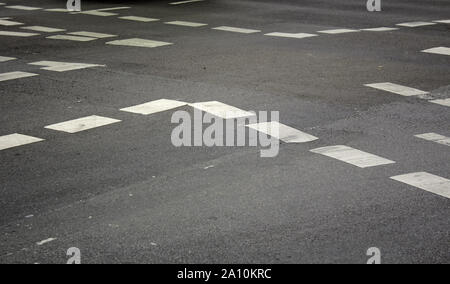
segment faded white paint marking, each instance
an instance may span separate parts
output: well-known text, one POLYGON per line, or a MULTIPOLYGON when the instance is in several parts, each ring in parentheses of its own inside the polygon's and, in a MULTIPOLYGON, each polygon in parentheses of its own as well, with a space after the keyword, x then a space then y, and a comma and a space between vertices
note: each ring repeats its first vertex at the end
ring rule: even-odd
POLYGON ((119 17, 119 19, 134 21, 143 22, 152 22, 159 21, 159 19, 143 17, 133 16, 122 16, 124 17, 119 17))
POLYGON ((107 42, 106 44, 113 45, 124 46, 143 47, 150 48, 154 48, 164 46, 172 45, 172 43, 157 41, 150 40, 137 38, 133 38, 131 39, 119 40, 107 42))
POLYGON ((115 13, 106 12, 98 10, 91 10, 89 11, 84 11, 75 13, 77 14, 81 14, 97 16, 106 17, 111 16, 115 16, 119 15, 115 13))
POLYGON ((174 100, 161 99, 159 100, 153 101, 146 103, 134 106, 121 109, 120 110, 125 112, 129 112, 138 114, 147 115, 165 111, 187 105, 187 103, 174 100))
POLYGON ((18 58, 8 57, 0 56, 0 62, 4 62, 14 60, 18 58))
POLYGON ((328 30, 318 31, 319 33, 330 34, 336 34, 351 33, 360 32, 360 30, 350 29, 331 29, 333 30, 328 30))
POLYGON ((104 67, 105 65, 77 63, 61 62, 51 61, 41 61, 37 62, 29 63, 31 65, 40 66, 44 66, 44 67, 40 69, 51 71, 62 72, 76 70, 89 68, 98 67, 104 67))
POLYGON ((413 96, 426 95, 430 93, 428 92, 422 91, 417 89, 404 86, 387 82, 383 83, 367 84, 365 86, 397 94, 404 96, 413 96))
POLYGON ((112 124, 120 122, 120 120, 104 117, 94 115, 90 116, 73 120, 68 121, 47 126, 45 126, 46 129, 50 129, 70 133, 75 133, 95 128, 112 124))
POLYGON ((377 28, 372 28, 362 29, 362 31, 366 31, 379 32, 392 31, 399 30, 399 28, 384 27, 381 27, 377 28))
POLYGON ((303 33, 287 33, 275 32, 273 33, 264 34, 267 36, 278 37, 291 38, 300 39, 314 37, 319 36, 315 34, 303 33))
POLYGON ((450 180, 442 177, 438 176, 425 172, 417 172, 413 173, 391 177, 391 179, 413 186, 435 194, 448 198, 450 198, 450 180))
POLYGON ((212 28, 213 30, 217 30, 231 32, 238 33, 249 34, 262 32, 259 30, 248 29, 225 26, 222 26, 220 27, 212 28))
POLYGON ((50 33, 57 32, 62 32, 66 30, 64 29, 55 28, 40 26, 29 26, 25 27, 21 27, 21 29, 31 30, 34 31, 50 33))
POLYGON ((20 146, 39 142, 44 141, 44 139, 33 137, 16 133, 14 134, 6 135, 0 137, 0 150, 3 150, 11 148, 20 146))
POLYGON ((97 11, 109 11, 120 10, 129 9, 132 7, 114 7, 110 8, 107 8, 97 9, 97 11))
POLYGON ((437 104, 444 106, 450 107, 450 98, 446 98, 448 99, 443 99, 433 100, 429 101, 432 103, 437 104))
POLYGON ((11 21, 7 19, 0 19, 0 25, 5 26, 12 26, 23 25, 23 23, 12 21, 11 21))
POLYGON ((225 119, 231 119, 245 117, 250 117, 255 116, 255 113, 250 112, 242 110, 238 108, 216 101, 212 101, 208 102, 201 102, 192 104, 188 104, 191 106, 202 111, 206 112, 218 117, 225 119))
POLYGON ((40 10, 43 8, 35 7, 25 6, 19 5, 15 5, 13 6, 6 6, 6 8, 21 10, 31 11, 36 10, 40 10))
POLYGON ((191 22, 183 21, 172 21, 170 22, 166 22, 165 24, 181 26, 192 27, 198 27, 207 26, 207 24, 191 22))
POLYGON ((0 3, 0 6, 6 5, 6 3, 0 3))
POLYGON ((198 2, 202 2, 205 0, 188 0, 184 1, 181 1, 168 3, 171 5, 179 5, 193 3, 198 2))
POLYGON ((15 71, 17 72, 12 72, 4 73, 0 74, 0 82, 3 81, 13 80, 16 79, 29 77, 38 76, 38 74, 31 73, 25 72, 15 71))
POLYGON ((6 36, 23 37, 28 37, 40 35, 41 34, 35 33, 18 32, 4 31, 0 31, 0 36, 6 36))
POLYGON ((46 239, 36 243, 36 245, 41 246, 45 244, 56 240, 56 238, 50 238, 46 239))
POLYGON ((450 146, 450 137, 448 137, 435 133, 424 133, 426 134, 415 135, 415 137, 420 138, 425 140, 434 142, 440 144, 448 146, 450 146))
POLYGON ((420 27, 425 26, 436 25, 436 23, 430 22, 406 22, 408 23, 403 23, 397 24, 397 26, 408 27, 420 27))
POLYGON ((391 164, 395 163, 395 162, 384 158, 343 145, 338 145, 336 146, 332 146, 314 149, 311 152, 320 154, 342 161, 356 166, 362 168, 372 167, 377 166, 391 164))
POLYGON ((55 35, 53 36, 45 37, 48 39, 65 40, 74 41, 84 42, 96 40, 98 38, 84 37, 80 36, 64 35, 55 35))
POLYGON ((75 32, 67 33, 70 35, 81 36, 85 37, 98 38, 104 38, 117 37, 117 35, 106 34, 102 33, 91 32, 83 31, 78 31, 80 32, 75 32))
POLYGON ((428 50, 424 50, 421 52, 427 53, 443 55, 450 55, 450 48, 446 47, 435 47, 437 48, 426 49, 428 50))
POLYGON ((46 9, 43 11, 54 12, 70 12, 66 9, 60 8, 49 8, 51 9, 46 9))
POLYGON ((304 143, 313 141, 319 139, 316 137, 286 125, 282 124, 278 122, 273 121, 271 122, 265 122, 254 124, 246 125, 250 128, 266 134, 278 139, 286 143, 304 143))
POLYGON ((440 20, 436 21, 433 21, 437 23, 450 24, 450 20, 440 20))

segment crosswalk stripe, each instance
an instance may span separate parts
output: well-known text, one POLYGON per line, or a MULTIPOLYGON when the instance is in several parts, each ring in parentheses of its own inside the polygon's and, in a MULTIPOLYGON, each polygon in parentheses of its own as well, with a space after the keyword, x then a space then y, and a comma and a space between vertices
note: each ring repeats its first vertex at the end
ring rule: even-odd
POLYGON ((50 33, 57 32, 62 32, 66 30, 64 29, 54 28, 39 26, 29 26, 25 27, 21 27, 21 29, 31 30, 34 31, 50 33))
POLYGON ((432 103, 437 104, 444 106, 450 107, 450 98, 446 98, 448 99, 443 99, 433 100, 429 101, 432 103))
POLYGON ((103 67, 104 65, 93 64, 75 63, 64 62, 48 61, 40 61, 38 62, 29 63, 30 65, 41 66, 45 66, 40 69, 51 71, 62 72, 77 70, 96 67, 103 67))
POLYGON ((417 172, 401 175, 391 177, 391 179, 410 185, 441 196, 448 198, 450 198, 450 180, 442 177, 425 172, 417 172))
POLYGON ((422 91, 417 89, 404 86, 392 83, 387 82, 385 83, 366 84, 365 86, 393 93, 404 96, 413 96, 426 95, 430 93, 428 92, 422 91))
POLYGON ((198 2, 202 2, 205 0, 188 0, 184 1, 181 1, 168 3, 171 5, 177 5, 186 4, 198 2))
POLYGON ((45 37, 48 39, 64 40, 75 41, 85 42, 90 41, 96 40, 97 38, 86 37, 67 35, 56 35, 52 36, 45 37))
POLYGON ((4 62, 13 60, 18 59, 13 57, 8 57, 0 56, 0 62, 4 62))
POLYGON ((450 19, 448 20, 443 20, 433 21, 437 23, 450 24, 450 19))
POLYGON ((4 73, 0 74, 0 81, 7 81, 12 80, 29 77, 38 76, 38 74, 31 73, 18 71, 14 71, 16 72, 12 72, 4 73))
POLYGON ((107 8, 97 9, 97 11, 111 11, 120 10, 129 9, 132 7, 123 6, 125 7, 117 7, 107 8))
POLYGON ((169 22, 166 22, 165 24, 181 26, 192 27, 198 27, 207 26, 207 24, 191 22, 181 21, 173 21, 169 22))
POLYGON ((19 5, 15 5, 13 6, 6 6, 6 8, 21 10, 32 11, 36 10, 40 10, 43 9, 38 7, 34 7, 19 5))
POLYGON ((11 21, 7 19, 0 19, 0 25, 5 26, 13 26, 22 25, 24 24, 19 22, 13 21, 11 21))
POLYGON ((40 35, 41 34, 35 33, 18 32, 4 31, 0 31, 0 36, 6 36, 23 37, 28 37, 40 35))
POLYGON ((403 23, 397 24, 397 26, 408 27, 420 27, 425 26, 436 25, 436 23, 430 22, 406 22, 408 23, 403 23))
POLYGON ((67 33, 70 35, 81 36, 85 37, 98 38, 104 38, 117 37, 117 35, 106 34, 102 33, 90 32, 84 31, 81 31, 77 32, 73 32, 67 33))
POLYGON ((81 14, 97 16, 106 17, 111 16, 115 16, 119 15, 115 13, 106 12, 98 10, 89 10, 91 11, 87 11, 77 12, 77 14, 81 14))
POLYGON ((446 47, 435 47, 437 48, 426 49, 428 50, 424 50, 421 52, 427 53, 443 55, 450 55, 450 48, 446 47))
POLYGON ((128 112, 145 115, 148 115, 173 109, 178 108, 187 104, 188 103, 174 100, 160 99, 161 100, 152 101, 150 102, 121 109, 119 110, 121 111, 128 112))
POLYGON ((395 163, 395 162, 372 154, 358 150, 348 146, 340 145, 335 146, 331 146, 319 148, 311 150, 311 152, 323 155, 345 162, 356 166, 362 168, 372 167, 377 166, 391 164, 395 163))
POLYGON ((291 127, 280 123, 275 121, 270 122, 265 122, 247 125, 247 127, 253 129, 271 136, 286 143, 304 143, 313 141, 319 139, 316 137, 311 135, 291 127))
POLYGON ((143 22, 152 22, 159 21, 159 19, 143 17, 133 16, 122 16, 124 17, 119 17, 119 19, 134 21, 143 22))
POLYGON ((104 117, 94 115, 77 119, 64 122, 51 125, 45 126, 46 129, 49 129, 69 133, 75 133, 112 124, 116 123, 121 122, 120 120, 104 117))
POLYGON ((66 9, 60 8, 51 8, 49 9, 44 9, 44 11, 53 12, 70 12, 66 9))
POLYGON ((360 30, 350 29, 332 29, 330 30, 317 31, 320 33, 329 34, 336 34, 351 33, 360 32, 360 30))
POLYGON ((154 48, 163 46, 172 45, 172 43, 157 41, 144 39, 136 38, 131 38, 133 39, 117 40, 108 42, 105 44, 113 45, 126 46, 139 47, 154 48))
POLYGON ((247 34, 256 33, 262 32, 259 30, 248 29, 240 28, 225 26, 221 26, 219 27, 212 28, 213 30, 217 30, 231 32, 247 34))
POLYGON ((391 31, 400 30, 397 28, 384 27, 381 27, 377 28, 372 28, 362 29, 362 31, 367 31, 378 32, 391 31))
POLYGON ((274 32, 272 33, 268 33, 264 35, 267 36, 277 37, 292 38, 301 39, 306 38, 319 36, 315 34, 303 33, 288 33, 274 32))
POLYGON ((233 106, 228 105, 221 102, 215 101, 211 101, 207 102, 202 102, 190 104, 188 105, 202 111, 209 113, 217 117, 224 119, 231 119, 249 117, 255 116, 255 113, 250 112, 242 110, 233 106))
POLYGON ((3 150, 24 145, 44 141, 44 139, 39 138, 25 135, 16 133, 14 134, 6 135, 0 137, 0 150, 3 150))
POLYGON ((450 137, 448 137, 435 133, 427 133, 423 134, 415 135, 415 137, 423 139, 429 141, 444 145, 449 146, 450 146, 450 137))

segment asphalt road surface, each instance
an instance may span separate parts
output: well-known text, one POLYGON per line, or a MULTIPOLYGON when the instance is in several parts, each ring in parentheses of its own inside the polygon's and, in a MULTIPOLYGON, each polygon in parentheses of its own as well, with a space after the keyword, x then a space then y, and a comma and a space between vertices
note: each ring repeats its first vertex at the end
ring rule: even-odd
POLYGON ((74 246, 81 251, 81 263, 366 263, 370 257, 365 253, 372 247, 380 249, 382 263, 449 263, 450 170, 450 2, 446 0, 382 0, 382 12, 367 12, 365 0, 277 0, 209 0, 174 4, 169 1, 82 0, 82 13, 67 13, 65 0, 0 0, 0 263, 67 263, 67 250, 74 246), (282 133, 277 157, 260 158, 262 146, 220 147, 175 147, 170 137, 177 124, 170 122, 174 112, 182 110, 190 114, 203 106, 204 113, 216 114, 233 107, 247 111, 279 111, 282 133))

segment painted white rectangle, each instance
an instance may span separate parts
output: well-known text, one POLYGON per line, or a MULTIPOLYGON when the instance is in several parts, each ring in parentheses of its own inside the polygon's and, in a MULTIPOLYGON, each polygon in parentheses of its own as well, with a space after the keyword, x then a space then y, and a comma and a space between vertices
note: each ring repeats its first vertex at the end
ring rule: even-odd
POLYGON ((187 103, 174 100, 161 99, 159 100, 153 101, 146 103, 134 106, 121 109, 119 110, 126 112, 136 113, 137 114, 148 115, 173 109, 183 106, 187 105, 187 103))
POLYGON ((441 196, 448 198, 450 198, 450 180, 442 177, 438 176, 425 172, 417 172, 413 173, 391 177, 391 179, 410 185, 441 196))
POLYGON ((450 107, 450 98, 446 98, 448 99, 443 99, 433 100, 429 101, 432 103, 437 104, 444 106, 450 107))
POLYGON ((159 21, 159 19, 143 17, 133 16, 122 16, 124 17, 119 17, 119 19, 134 21, 141 22, 152 22, 159 21))
POLYGON ((44 141, 44 139, 39 138, 16 133, 14 134, 6 135, 0 137, 0 150, 3 150, 11 148, 20 146, 34 143, 44 141))
POLYGON ((450 137, 448 137, 435 133, 427 133, 423 134, 415 135, 415 137, 423 139, 429 141, 444 145, 449 146, 450 146, 450 137))
POLYGON ((75 133, 95 128, 112 124, 120 122, 120 120, 104 117, 94 115, 90 116, 73 120, 55 124, 47 126, 44 128, 69 133, 75 133))
POLYGON ((97 38, 86 37, 67 35, 53 35, 55 36, 50 36, 45 38, 50 39, 63 40, 74 41, 84 42, 96 40, 97 38))
POLYGON ((231 32, 238 33, 249 34, 262 32, 259 30, 248 29, 225 26, 222 26, 220 27, 212 28, 213 30, 217 30, 231 32))
POLYGON ((304 143, 313 141, 319 139, 316 137, 286 125, 280 123, 275 121, 270 122, 265 122, 254 124, 246 125, 250 128, 266 134, 278 139, 286 143, 304 143))
POLYGON ((436 22, 437 23, 450 24, 450 19, 448 20, 438 20, 433 22, 436 22))
POLYGON ((91 32, 83 31, 78 31, 80 32, 75 32, 67 33, 70 35, 81 36, 85 37, 100 38, 104 38, 117 37, 117 35, 114 35, 102 33, 91 32))
POLYGON ((109 11, 120 10, 129 9, 132 7, 128 7, 124 6, 126 7, 117 7, 107 8, 97 9, 97 11, 109 11))
POLYGON ((437 48, 426 49, 428 50, 424 50, 421 52, 427 53, 443 55, 450 55, 450 48, 446 47, 435 47, 437 48))
POLYGON ((226 119, 232 119, 246 117, 250 117, 255 116, 255 113, 250 112, 242 110, 238 108, 216 101, 210 101, 208 102, 202 102, 198 103, 190 104, 189 105, 195 108, 221 118, 226 119))
POLYGON ((133 39, 117 40, 108 42, 105 44, 113 45, 124 46, 143 47, 150 48, 154 48, 164 46, 172 45, 172 43, 157 41, 150 40, 137 38, 131 38, 133 39))
POLYGON ((37 62, 29 63, 30 65, 41 66, 45 66, 41 69, 50 71, 63 72, 83 69, 97 67, 104 67, 104 65, 93 64, 77 63, 62 62, 50 61, 41 61, 37 62))
POLYGON ((14 80, 16 79, 29 77, 38 76, 38 74, 31 73, 25 72, 15 71, 17 72, 12 72, 4 73, 0 74, 0 82, 3 81, 14 80))
POLYGON ((22 37, 28 37, 40 35, 37 33, 32 33, 20 32, 4 31, 0 31, 0 36, 5 36, 22 37))
POLYGON ((318 31, 319 33, 330 34, 338 34, 351 33, 360 32, 360 30, 350 29, 331 29, 333 30, 328 30, 318 31))
POLYGON ((29 26, 25 27, 21 27, 21 29, 30 30, 34 31, 50 33, 57 32, 62 32, 66 30, 64 29, 55 28, 40 26, 29 26))
POLYGON ((13 21, 11 21, 7 19, 0 19, 0 25, 5 26, 13 26, 22 25, 24 24, 19 22, 13 21))
POLYGON ((319 148, 311 150, 311 152, 320 154, 342 161, 356 166, 362 168, 372 167, 377 166, 391 164, 395 163, 395 162, 372 154, 358 150, 348 146, 340 145, 332 146, 319 148))
POLYGON ((17 59, 18 58, 8 57, 0 56, 0 62, 5 62, 17 59))
POLYGON ((303 33, 289 33, 273 32, 275 33, 271 33, 265 34, 265 36, 280 37, 287 38, 291 38, 300 39, 314 37, 319 36, 315 34, 303 33))
POLYGON ((436 23, 430 22, 406 22, 408 23, 403 23, 397 24, 397 26, 408 27, 420 27, 425 26, 436 25, 436 23))
POLYGON ((36 10, 40 10, 43 9, 38 7, 34 7, 19 5, 15 5, 13 6, 6 6, 6 8, 21 10, 32 11, 36 10))
POLYGON ((6 3, 0 3, 0 6, 6 5, 6 3))
POLYGON ((36 245, 41 246, 45 244, 53 241, 57 239, 55 238, 49 238, 47 239, 46 239, 36 243, 36 245))
POLYGON ((392 83, 386 82, 384 83, 366 84, 365 86, 393 93, 404 96, 416 96, 429 94, 429 92, 422 91, 417 89, 404 86, 392 83))
POLYGON ((97 16, 106 17, 111 16, 115 16, 119 15, 115 13, 106 12, 98 10, 92 10, 88 11, 78 12, 80 14, 90 15, 97 16))
POLYGON ((207 24, 191 22, 183 21, 172 21, 170 22, 166 22, 165 24, 181 26, 192 27, 198 27, 207 26, 207 24))
POLYGON ((181 1, 168 3, 171 5, 179 5, 193 3, 198 2, 202 2, 205 0, 188 0, 184 1, 181 1))
POLYGON ((46 9, 43 11, 54 12, 70 12, 66 9, 60 8, 49 8, 51 9, 46 9))
POLYGON ((372 28, 362 29, 362 31, 366 31, 379 32, 392 31, 399 30, 398 28, 384 27, 381 27, 377 28, 372 28))

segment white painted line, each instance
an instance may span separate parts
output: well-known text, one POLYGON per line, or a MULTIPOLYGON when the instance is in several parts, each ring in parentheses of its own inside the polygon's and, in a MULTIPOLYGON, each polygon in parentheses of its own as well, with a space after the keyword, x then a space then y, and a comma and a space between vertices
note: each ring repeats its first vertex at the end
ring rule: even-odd
POLYGON ((380 28, 372 28, 362 29, 362 31, 366 31, 379 32, 392 31, 399 30, 399 28, 382 27, 378 27, 380 28))
POLYGON ((0 137, 0 150, 3 150, 11 148, 20 146, 39 142, 44 141, 44 139, 33 137, 16 133, 14 134, 6 135, 0 137))
POLYGON ((183 21, 174 21, 170 22, 166 22, 165 24, 181 26, 192 27, 198 27, 207 26, 207 24, 191 22, 183 21))
POLYGON ((46 9, 43 11, 54 12, 70 12, 66 9, 60 8, 52 8, 50 9, 46 9))
POLYGON ((5 62, 17 59, 18 58, 8 57, 0 56, 0 62, 5 62))
POLYGON ((287 33, 273 32, 275 33, 269 33, 264 35, 267 36, 278 37, 291 38, 300 39, 314 37, 319 36, 315 34, 303 33, 287 33))
POLYGON ((116 16, 119 14, 113 13, 105 12, 98 10, 89 10, 91 11, 87 11, 77 12, 77 14, 81 14, 97 16, 105 17, 112 16, 116 16))
POLYGON ((90 32, 85 31, 81 31, 79 32, 75 32, 67 33, 70 35, 81 36, 85 37, 100 38, 104 38, 117 37, 117 35, 106 34, 102 33, 90 32))
POLYGON ((330 34, 338 34, 351 33, 360 32, 360 30, 350 29, 331 29, 333 30, 328 30, 318 31, 319 33, 330 34))
POLYGON ((19 5, 15 5, 13 6, 6 6, 6 8, 22 10, 31 11, 36 10, 40 10, 43 8, 35 7, 25 6, 19 5))
POLYGON ((133 39, 118 40, 107 42, 106 44, 112 45, 127 46, 139 47, 154 48, 163 46, 172 45, 172 43, 157 41, 150 40, 137 38, 131 38, 133 39))
POLYGON ((129 112, 138 114, 147 115, 165 111, 187 105, 187 103, 174 100, 161 99, 159 100, 153 101, 146 103, 134 106, 121 109, 120 110, 125 112, 129 112))
POLYGON ((225 119, 232 119, 246 117, 250 117, 255 116, 255 113, 249 112, 217 101, 211 101, 209 102, 204 102, 189 104, 191 106, 202 111, 209 113, 217 117, 225 119))
POLYGON ((62 32, 66 30, 64 29, 54 28, 39 26, 29 26, 25 27, 21 27, 21 29, 31 30, 34 31, 50 33, 57 32, 62 32))
POLYGON ((450 107, 450 98, 446 99, 442 99, 434 100, 429 101, 432 103, 437 104, 444 106, 450 107))
POLYGON ((90 116, 73 120, 60 123, 47 126, 45 126, 46 129, 50 129, 70 133, 75 133, 95 128, 112 124, 120 122, 120 120, 113 119, 105 117, 98 116, 92 115, 94 116, 90 116))
POLYGON ((429 141, 444 145, 449 146, 450 146, 450 137, 448 137, 435 133, 424 133, 426 134, 415 135, 415 137, 423 139, 429 141))
POLYGON ((181 1, 168 3, 171 5, 177 5, 186 4, 198 2, 202 2, 205 0, 188 0, 184 1, 181 1))
POLYGON ((436 23, 430 22, 410 22, 406 23, 402 23, 396 25, 398 26, 407 27, 420 27, 425 26, 436 25, 436 23))
POLYGON ((29 77, 38 76, 38 74, 16 71, 18 72, 12 72, 4 73, 0 74, 0 82, 3 81, 13 80, 16 79, 29 77))
POLYGON ((119 19, 134 21, 143 22, 152 22, 159 21, 159 19, 143 17, 133 16, 122 16, 124 17, 119 17, 119 19))
POLYGON ((258 30, 248 29, 225 26, 222 26, 220 27, 212 28, 213 30, 217 30, 231 32, 247 34, 258 33, 262 31, 258 30))
POLYGON ((51 61, 41 61, 37 62, 29 63, 30 65, 41 66, 45 66, 41 69, 50 71, 63 72, 77 70, 96 67, 104 67, 105 65, 77 63, 61 62, 51 61))
POLYGON ((404 96, 412 96, 425 95, 430 93, 428 92, 422 91, 417 89, 404 86, 387 82, 385 83, 366 84, 365 86, 393 93, 404 96))
POLYGON ((313 141, 319 139, 316 137, 298 130, 289 126, 282 124, 278 122, 273 121, 271 122, 266 122, 254 124, 246 125, 250 128, 266 134, 278 139, 286 143, 304 143, 313 141))
POLYGON ((448 198, 450 198, 450 180, 448 179, 425 172, 417 172, 413 173, 391 177, 391 179, 410 185, 441 196, 448 198))
POLYGON ((0 6, 6 5, 6 3, 0 3, 0 6))
POLYGON ((47 239, 46 239, 36 243, 36 245, 41 246, 45 244, 53 241, 57 239, 55 238, 49 238, 47 239))
POLYGON ((109 11, 120 10, 129 9, 132 7, 114 7, 110 8, 107 8, 97 9, 97 11, 109 11))
POLYGON ((79 36, 63 35, 53 35, 55 36, 50 36, 45 38, 50 39, 62 40, 77 41, 84 42, 96 40, 98 38, 83 37, 79 36))
POLYGON ((450 55, 450 48, 446 47, 435 47, 437 48, 426 49, 428 50, 424 50, 421 52, 427 53, 443 55, 450 55))
POLYGON ((436 21, 433 21, 437 23, 450 24, 450 20, 440 20, 436 21))
POLYGON ((4 31, 0 31, 0 36, 6 36, 23 37, 28 37, 40 35, 37 33, 32 33, 18 32, 4 31))
POLYGON ((0 25, 5 26, 12 26, 23 25, 23 23, 12 21, 11 21, 7 19, 0 19, 0 25))
POLYGON ((391 164, 395 163, 395 162, 384 158, 343 145, 338 145, 336 146, 332 146, 314 149, 311 152, 320 154, 342 161, 356 166, 362 168, 372 167, 377 166, 391 164))

